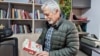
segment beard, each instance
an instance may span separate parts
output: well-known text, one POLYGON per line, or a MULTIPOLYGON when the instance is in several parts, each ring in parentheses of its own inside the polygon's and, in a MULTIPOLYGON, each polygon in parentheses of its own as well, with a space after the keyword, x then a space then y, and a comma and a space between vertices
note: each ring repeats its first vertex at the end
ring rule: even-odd
POLYGON ((50 20, 47 22, 52 25, 54 23, 52 22, 54 21, 50 20))

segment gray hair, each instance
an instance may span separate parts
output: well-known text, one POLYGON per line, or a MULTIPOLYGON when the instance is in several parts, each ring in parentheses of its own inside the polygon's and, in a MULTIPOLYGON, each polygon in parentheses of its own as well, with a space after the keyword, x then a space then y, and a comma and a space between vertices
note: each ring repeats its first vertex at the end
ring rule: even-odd
POLYGON ((60 8, 57 2, 53 0, 46 0, 48 1, 44 2, 41 8, 42 10, 47 6, 51 11, 52 12, 53 12, 57 9, 59 9, 57 10, 61 12, 60 8))

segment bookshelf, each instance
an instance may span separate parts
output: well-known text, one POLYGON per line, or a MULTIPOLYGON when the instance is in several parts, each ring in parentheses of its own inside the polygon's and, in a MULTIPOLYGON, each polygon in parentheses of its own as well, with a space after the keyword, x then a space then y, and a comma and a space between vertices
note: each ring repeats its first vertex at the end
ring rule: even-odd
POLYGON ((86 32, 86 25, 90 20, 82 21, 82 20, 71 20, 72 23, 74 23, 75 26, 76 26, 76 28, 77 28, 78 32, 79 35, 82 35, 83 34, 84 36, 90 34, 86 32), (85 24, 84 26, 83 24, 85 24), (83 27, 85 27, 83 28, 83 27), (85 28, 85 29, 84 28, 85 28))
POLYGON ((72 0, 72 11, 75 16, 77 16, 77 19, 75 20, 75 19, 71 19, 70 21, 72 21, 76 25, 76 27, 78 29, 79 32, 78 33, 79 35, 88 35, 89 33, 86 32, 86 27, 88 22, 90 22, 90 20, 87 19, 86 17, 85 18, 84 17, 82 18, 82 16, 86 12, 91 8, 91 0, 72 0), (83 20, 79 20, 79 19, 83 19, 83 20), (84 20, 85 19, 85 20, 84 20))
MULTIPOLYGON (((0 17, 1 15, 0 20, 3 21, 1 20, 5 21, 3 20, 8 21, 9 21, 9 26, 10 24, 9 28, 10 27, 14 24, 20 24, 18 25, 23 24, 29 24, 31 28, 32 32, 32 33, 36 33, 34 32, 36 28, 37 27, 39 27, 37 25, 38 23, 42 25, 42 22, 45 22, 44 18, 44 14, 43 16, 41 9, 41 4, 31 3, 27 3, 13 2, 0 2, 0 17), (5 12, 6 15, 4 16, 6 17, 1 17, 5 14, 4 13, 5 12), (5 10, 7 11, 5 11, 3 12, 1 11, 5 10), (34 26, 36 26, 35 28, 34 30, 34 26), (35 14, 36 12, 36 16, 35 14)), ((39 26, 42 27, 44 26, 39 26)))
MULTIPOLYGON (((29 17, 29 14, 28 14, 28 16, 26 15, 26 16, 24 16, 25 13, 24 12, 27 11, 27 13, 29 12, 29 13, 32 13, 32 11, 33 9, 32 9, 32 3, 15 3, 15 2, 0 2, 0 15, 1 15, 0 20, 2 22, 0 24, 4 24, 5 27, 8 27, 9 26, 9 28, 12 28, 12 26, 13 24, 19 24, 19 25, 25 24, 25 21, 27 21, 27 23, 26 24, 29 24, 32 29, 32 19, 28 18, 29 17), (7 23, 6 24, 4 24, 5 21, 7 21, 7 23), (29 9, 25 8, 28 7, 29 9), (24 11, 23 13, 22 11, 24 11), (5 25, 8 25, 8 26, 5 25), (19 9, 17 10, 17 9, 19 9), (23 10, 21 11, 21 10, 23 10), (25 17, 27 17, 25 18, 25 17), (16 10, 15 9, 16 9, 16 10), (23 17, 24 17, 24 18, 23 17), (4 22, 3 22, 4 21, 4 22), (31 23, 30 22, 31 22, 31 23)), ((15 30, 17 31, 17 27, 19 28, 19 26, 13 27, 16 28, 15 30)), ((14 30, 13 30, 14 33, 14 30)), ((17 32, 16 32, 17 33, 17 32)))
POLYGON ((84 20, 72 20, 73 23, 78 24, 87 23, 91 20, 82 21, 84 20))
POLYGON ((12 2, 8 1, 10 2, 6 1, 0 1, 0 24, 2 24, 6 27, 8 28, 12 28, 13 32, 14 33, 12 37, 17 37, 18 39, 18 45, 19 53, 18 51, 19 55, 20 56, 33 56, 27 53, 28 52, 23 51, 22 46, 23 43, 26 38, 32 40, 32 41, 36 41, 40 35, 42 31, 42 29, 46 21, 44 19, 44 15, 42 13, 41 8, 41 4, 34 3, 34 0, 33 1, 33 3, 30 3, 26 2, 28 3, 18 2, 12 2), (36 16, 35 14, 36 11, 36 16))

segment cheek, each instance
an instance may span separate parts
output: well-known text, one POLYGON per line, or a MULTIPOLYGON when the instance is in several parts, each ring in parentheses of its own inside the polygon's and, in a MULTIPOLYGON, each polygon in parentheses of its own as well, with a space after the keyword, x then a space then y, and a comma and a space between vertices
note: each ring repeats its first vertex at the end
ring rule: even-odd
POLYGON ((51 17, 54 19, 55 17, 54 13, 51 17))
POLYGON ((52 19, 53 19, 54 22, 56 20, 56 16, 54 14, 52 19))
POLYGON ((52 18, 52 22, 54 23, 56 21, 55 18, 52 18))

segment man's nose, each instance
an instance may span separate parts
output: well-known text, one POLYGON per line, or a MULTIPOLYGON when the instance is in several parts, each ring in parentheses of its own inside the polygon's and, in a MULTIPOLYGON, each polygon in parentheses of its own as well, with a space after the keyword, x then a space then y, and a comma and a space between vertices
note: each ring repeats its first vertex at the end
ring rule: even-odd
POLYGON ((44 17, 46 18, 44 19, 49 20, 47 16, 44 17))
POLYGON ((45 16, 45 19, 47 19, 47 16, 45 16))

